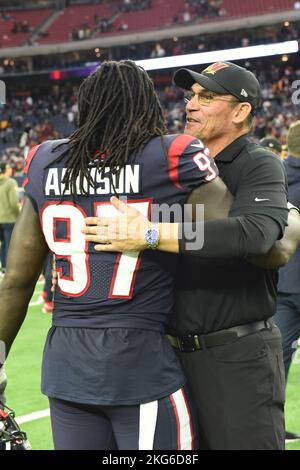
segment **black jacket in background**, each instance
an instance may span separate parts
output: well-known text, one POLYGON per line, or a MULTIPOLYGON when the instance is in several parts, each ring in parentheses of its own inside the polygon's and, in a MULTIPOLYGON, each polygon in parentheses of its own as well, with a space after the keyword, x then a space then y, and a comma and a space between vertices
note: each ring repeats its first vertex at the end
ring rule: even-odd
MULTIPOLYGON (((279 269, 279 274, 278 291, 283 293, 300 294, 300 246, 294 255, 287 265, 279 269)), ((284 166, 286 170, 288 181, 288 201, 300 209, 300 158, 289 156, 284 162, 284 166)))

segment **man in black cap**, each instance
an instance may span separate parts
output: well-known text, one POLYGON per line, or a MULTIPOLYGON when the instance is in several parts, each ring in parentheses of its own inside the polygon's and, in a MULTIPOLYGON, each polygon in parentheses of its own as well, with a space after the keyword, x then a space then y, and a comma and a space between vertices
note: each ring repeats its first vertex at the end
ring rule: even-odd
POLYGON ((264 138, 260 140, 259 144, 263 147, 265 147, 269 149, 274 153, 280 157, 281 157, 282 150, 282 146, 279 140, 275 138, 271 137, 264 137, 264 138))
MULTIPOLYGON (((284 449, 284 375, 280 334, 272 319, 275 312, 277 273, 273 270, 262 269, 247 262, 245 257, 265 254, 283 234, 287 215, 286 206, 287 202, 285 174, 280 161, 248 139, 255 112, 260 103, 260 84, 250 71, 229 62, 219 62, 208 67, 200 74, 184 69, 179 70, 173 79, 177 85, 192 92, 191 98, 187 105, 187 122, 185 132, 204 140, 217 164, 221 177, 235 198, 229 218, 206 223, 204 248, 198 252, 199 257, 187 256, 183 259, 175 308, 170 330, 181 350, 180 355, 186 373, 191 381, 193 396, 197 404, 204 447, 212 449, 284 449), (200 339, 200 349, 193 343, 200 339)), ((186 240, 182 239, 179 243, 180 253, 186 253, 186 240)))
MULTIPOLYGON (((258 81, 250 71, 229 62, 219 62, 207 67, 201 74, 182 68, 174 76, 175 84, 191 92, 185 109, 187 115, 185 132, 204 141, 216 163, 221 177, 235 198, 229 218, 204 222, 204 246, 197 251, 189 251, 190 241, 182 229, 183 238, 167 240, 161 232, 157 249, 183 254, 177 280, 177 289, 174 313, 168 329, 170 342, 177 350, 189 382, 198 411, 202 449, 284 449, 284 373, 280 332, 271 318, 275 314, 277 270, 261 268, 249 262, 249 258, 268 254, 275 242, 282 237, 287 221, 287 195, 286 178, 281 161, 248 138, 254 115, 260 101, 260 89, 258 81)), ((130 243, 121 238, 110 240, 109 244, 95 246, 100 251, 116 250, 120 251, 145 249, 147 245, 141 234, 131 233, 130 243)), ((111 221, 99 222, 96 231, 85 231, 103 236, 111 221)), ((115 206, 125 212, 122 202, 112 201, 115 206)), ((99 241, 96 236, 86 236, 89 241, 99 241)), ((129 237, 128 221, 124 232, 129 237)))

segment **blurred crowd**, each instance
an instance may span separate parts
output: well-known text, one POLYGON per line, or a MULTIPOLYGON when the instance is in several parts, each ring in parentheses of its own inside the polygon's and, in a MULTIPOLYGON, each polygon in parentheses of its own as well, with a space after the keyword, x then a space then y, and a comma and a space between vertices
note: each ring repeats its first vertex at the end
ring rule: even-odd
POLYGON ((29 93, 27 96, 14 96, 8 97, 7 101, 0 111, 0 162, 4 161, 12 165, 13 171, 18 173, 18 183, 21 183, 23 162, 30 148, 49 139, 55 139, 68 136, 75 128, 75 123, 77 112, 77 106, 76 102, 78 86, 61 86, 55 85, 50 89, 48 93, 41 96, 29 93))
POLYGON ((180 24, 184 24, 186 25, 196 21, 197 20, 204 20, 210 18, 226 15, 226 10, 222 6, 223 0, 186 0, 183 10, 177 15, 174 15, 172 23, 173 25, 180 24))
MULTIPOLYGON (((299 38, 300 22, 291 23, 286 22, 275 25, 251 29, 246 31, 242 30, 224 32, 217 34, 195 35, 191 37, 173 37, 166 40, 120 46, 105 50, 101 50, 104 56, 114 60, 129 58, 135 60, 201 52, 206 52, 229 48, 242 47, 293 40, 299 38)), ((35 56, 26 61, 25 58, 7 59, 0 60, 0 74, 20 73, 79 66, 92 61, 102 59, 102 55, 95 55, 95 49, 85 51, 77 51, 63 54, 35 56)), ((91 37, 96 29, 104 32, 109 30, 112 26, 114 16, 107 18, 95 14, 93 26, 85 22, 73 31, 73 39, 80 40, 91 37)))
POLYGON ((140 11, 145 10, 151 8, 152 4, 152 0, 123 0, 121 4, 119 4, 119 8, 121 12, 140 11))
POLYGON ((281 24, 256 28, 247 31, 241 30, 225 32, 218 34, 195 35, 191 37, 185 37, 181 38, 175 37, 155 43, 139 44, 116 48, 111 51, 111 58, 119 60, 123 57, 126 57, 139 60, 151 57, 173 56, 177 55, 212 51, 240 47, 244 47, 267 44, 292 40, 297 40, 299 36, 300 23, 292 23, 287 22, 281 24))
MULTIPOLYGON (((10 163, 18 179, 21 177, 24 157, 31 147, 48 139, 66 138, 76 127, 77 107, 76 100, 78 87, 70 84, 66 85, 55 84, 45 96, 29 92, 26 96, 9 96, 6 105, 2 107, 0 115, 0 160, 10 163)), ((274 137, 280 140, 282 144, 286 144, 287 131, 291 123, 300 118, 300 92, 292 88, 292 83, 300 79, 300 67, 280 63, 276 65, 270 61, 267 63, 262 60, 255 63, 255 67, 251 67, 250 63, 242 64, 249 67, 257 76, 262 86, 262 92, 263 100, 261 108, 257 114, 253 129, 253 138, 257 141, 266 136, 274 137)), ((171 133, 183 132, 185 117, 185 107, 183 91, 171 84, 167 86, 156 86, 163 108, 168 128, 171 133)))

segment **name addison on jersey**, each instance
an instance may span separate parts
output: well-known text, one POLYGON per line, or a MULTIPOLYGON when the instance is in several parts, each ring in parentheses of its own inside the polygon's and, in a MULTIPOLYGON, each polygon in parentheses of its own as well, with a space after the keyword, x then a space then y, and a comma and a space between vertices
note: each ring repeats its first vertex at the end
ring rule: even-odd
MULTIPOLYGON (((89 195, 106 195, 114 193, 114 187, 116 193, 121 194, 140 193, 140 177, 141 165, 126 165, 121 171, 118 179, 115 174, 110 174, 110 169, 105 167, 103 177, 95 166, 90 169, 91 180, 95 182, 95 187, 92 187, 86 179, 84 179, 84 187, 89 195)), ((45 196, 52 196, 71 195, 70 189, 65 189, 65 185, 62 181, 66 172, 66 168, 51 168, 46 172, 45 185, 45 196)), ((77 179, 77 195, 80 194, 79 185, 79 176, 77 179)))
POLYGON ((126 456, 118 456, 110 454, 102 458, 102 464, 115 465, 126 465, 131 468, 140 462, 144 464, 166 464, 164 465, 173 464, 196 464, 199 459, 199 455, 194 453, 176 454, 157 454, 154 453, 150 454, 142 454, 138 457, 126 456))

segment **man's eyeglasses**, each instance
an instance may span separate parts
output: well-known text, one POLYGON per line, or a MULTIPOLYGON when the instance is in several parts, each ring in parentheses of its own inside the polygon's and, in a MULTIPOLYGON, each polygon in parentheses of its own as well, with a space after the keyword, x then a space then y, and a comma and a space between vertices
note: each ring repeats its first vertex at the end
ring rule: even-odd
POLYGON ((232 99, 222 98, 219 94, 211 92, 199 92, 201 93, 188 92, 185 96, 184 100, 186 104, 187 103, 196 96, 199 103, 199 104, 207 106, 211 104, 212 102, 217 101, 237 102, 241 102, 240 101, 236 99, 232 99))

